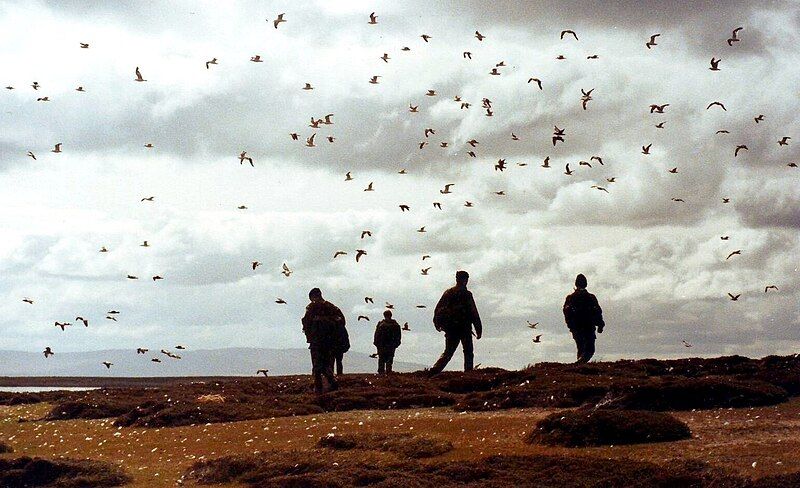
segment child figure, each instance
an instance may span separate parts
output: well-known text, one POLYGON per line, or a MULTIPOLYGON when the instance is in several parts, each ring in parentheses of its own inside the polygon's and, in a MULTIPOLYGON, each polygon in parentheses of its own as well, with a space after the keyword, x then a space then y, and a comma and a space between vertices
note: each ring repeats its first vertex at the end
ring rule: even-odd
POLYGON ((401 343, 401 328, 398 322, 393 319, 391 309, 384 311, 384 319, 377 324, 374 336, 374 343, 378 352, 378 374, 391 373, 395 350, 401 343))

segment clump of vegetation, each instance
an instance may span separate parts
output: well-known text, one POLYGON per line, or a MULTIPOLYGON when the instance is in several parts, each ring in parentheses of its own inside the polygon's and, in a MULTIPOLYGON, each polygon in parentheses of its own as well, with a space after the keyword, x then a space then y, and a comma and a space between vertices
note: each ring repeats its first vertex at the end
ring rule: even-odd
POLYGON ((13 448, 9 445, 1 440, 0 441, 0 454, 3 453, 9 453, 13 452, 13 448))
POLYGON ((127 483, 132 480, 118 467, 109 463, 86 460, 76 460, 68 459, 50 460, 39 458, 21 457, 16 459, 0 459, 0 486, 10 488, 34 487, 71 488, 97 488, 119 486, 127 483))
POLYGON ((626 410, 579 410, 556 412, 539 421, 533 431, 525 437, 527 442, 566 447, 583 447, 676 441, 691 438, 691 432, 685 423, 668 414, 657 412, 626 410))
POLYGON ((330 434, 321 438, 318 442, 318 446, 339 450, 361 449, 386 451, 395 453, 403 457, 414 459, 434 457, 453 450, 453 446, 451 442, 444 440, 440 440, 424 436, 419 436, 406 433, 396 434, 366 433, 358 433, 356 434, 330 434))

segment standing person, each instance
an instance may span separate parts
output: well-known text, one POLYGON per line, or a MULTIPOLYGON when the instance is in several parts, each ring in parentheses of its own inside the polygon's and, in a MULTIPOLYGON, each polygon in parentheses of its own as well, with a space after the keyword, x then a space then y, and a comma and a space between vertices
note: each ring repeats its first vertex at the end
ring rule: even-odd
POLYGON ((437 374, 444 369, 452 357, 460 342, 462 346, 464 357, 464 371, 472 371, 474 357, 473 353, 472 328, 474 324, 476 340, 482 337, 482 324, 472 294, 467 288, 469 274, 465 271, 457 271, 456 276, 456 285, 444 292, 435 309, 433 321, 437 331, 445 331, 445 350, 430 370, 430 374, 437 374))
POLYGON ((323 299, 322 294, 319 288, 313 288, 309 293, 309 298, 311 302, 307 305, 304 317, 302 318, 303 330, 308 343, 311 356, 315 392, 319 394, 323 392, 323 375, 327 380, 332 391, 339 388, 333 373, 333 355, 338 336, 339 327, 343 327, 344 321, 344 316, 339 308, 323 299))
POLYGON ((378 353, 378 374, 388 373, 392 373, 393 360, 396 348, 401 344, 401 328, 398 322, 393 319, 391 310, 387 310, 383 312, 384 318, 377 324, 373 342, 377 349, 378 353))
POLYGON ((602 315, 602 311, 595 296, 587 291, 587 278, 582 274, 578 274, 575 281, 575 291, 566 297, 563 309, 565 321, 575 341, 577 348, 577 363, 587 363, 595 353, 595 327, 598 333, 602 333, 605 326, 602 315))
POLYGON ((342 320, 337 324, 336 331, 336 335, 332 357, 332 370, 335 369, 336 375, 339 376, 343 374, 343 355, 348 352, 350 348, 349 335, 347 330, 344 316, 342 314, 342 320))

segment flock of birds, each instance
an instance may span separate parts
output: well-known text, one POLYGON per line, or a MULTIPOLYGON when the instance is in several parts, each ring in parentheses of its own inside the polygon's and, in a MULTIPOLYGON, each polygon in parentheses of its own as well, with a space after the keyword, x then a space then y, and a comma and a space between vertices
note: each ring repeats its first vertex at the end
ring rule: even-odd
MULTIPOLYGON (((292 141, 305 141, 305 147, 314 148, 318 142, 316 138, 320 130, 334 125, 334 113, 328 113, 321 117, 311 116, 309 126, 314 132, 304 137, 298 132, 288 133, 292 141)), ((567 129, 555 126, 549 138, 553 148, 568 141, 567 129)), ((437 128, 427 127, 422 132, 423 138, 413 150, 422 150, 430 144, 435 144, 432 137, 437 135, 437 128)), ((578 102, 583 110, 589 110, 595 88, 582 89, 578 102)), ((576 166, 591 169, 594 165, 605 166, 603 156, 593 155, 585 160, 579 160, 576 166)), ((591 189, 611 194, 610 187, 618 181, 616 177, 606 177, 604 185, 592 184, 591 189)), ((486 117, 493 117, 495 108, 491 99, 483 97, 479 106, 486 117)), ((666 114, 671 103, 654 103, 649 105, 649 114, 666 114)), ((574 30, 567 29, 560 32, 560 40, 567 42, 579 42, 578 34, 574 30)), ((238 153, 238 162, 255 168, 255 160, 245 149, 238 153)), ((465 142, 470 146, 465 155, 470 158, 478 158, 477 149, 481 142, 473 138, 465 142)), ((741 41, 739 35, 744 28, 738 26, 725 41, 730 48, 741 41)), ((462 110, 471 110, 474 104, 455 94, 452 101, 462 110)), ((502 76, 505 62, 501 60, 488 70, 488 76, 502 76)), ((361 246, 353 251, 356 264, 368 255, 367 246, 361 246)), ((546 89, 547 80, 532 76, 526 81, 533 84, 541 91, 546 89)), ((643 45, 650 50, 657 48, 660 33, 655 33, 643 45)), ((722 59, 715 56, 710 61, 709 70, 716 72, 721 70, 722 59)), ((134 69, 134 82, 143 83, 148 82, 139 66, 134 69)), ((706 106, 706 110, 718 109, 727 112, 726 106, 720 101, 713 101, 706 106)), ((289 21, 282 12, 271 23, 275 29, 289 21)), ((505 158, 500 158, 494 166, 495 171, 502 172, 509 168, 505 158)), ((444 196, 453 194, 454 183, 448 183, 438 192, 444 196)), ((338 249, 331 254, 335 260, 349 255, 351 251, 338 249)), ((741 151, 748 151, 747 144, 737 144, 733 149, 733 156, 738 157, 741 151)), ((408 110, 409 116, 420 113, 420 104, 409 103, 408 110)), ((288 279, 294 271, 284 262, 279 271, 288 279)), ((105 319, 116 322, 120 311, 112 310, 105 313, 105 319)), ((434 98, 440 96, 435 89, 425 89, 421 92, 424 97, 434 98)), ((373 230, 365 229, 360 231, 360 239, 368 241, 373 235, 373 230)), ((478 43, 489 42, 487 36, 476 30, 474 36, 478 43)), ((653 142, 641 146, 641 155, 650 156, 653 142)), ((64 153, 64 145, 60 142, 54 145, 50 152, 56 154, 64 153)), ((219 65, 219 59, 215 57, 205 62, 206 70, 219 65)), ((374 26, 379 24, 378 17, 374 11, 368 17, 367 23, 374 26)), ((781 136, 777 142, 779 146, 788 146, 791 140, 791 136, 781 136)), ((382 75, 374 75, 365 81, 373 85, 379 85, 382 75)), ((157 196, 149 195, 141 198, 140 204, 154 203, 157 196)), ((577 170, 566 163, 563 174, 572 177, 577 170)), ((161 353, 168 358, 179 360, 180 356, 162 348, 161 353)), ((413 211, 410 204, 402 203, 397 206, 402 213, 413 211)), ((364 187, 363 192, 376 192, 375 182, 371 181, 364 187)), ((735 249, 728 254, 726 261, 742 254, 743 249, 735 249)), ((551 169, 550 156, 546 156, 540 166, 546 170, 551 169)), ((388 52, 375 58, 388 64, 392 59, 388 52)), ((56 321, 55 326, 64 331, 73 323, 56 321)), ((316 89, 310 81, 298 88, 307 92, 316 89)), ((432 42, 433 36, 426 34, 420 34, 423 45, 432 42)), ((472 51, 462 51, 461 56, 464 60, 472 61, 472 51)), ((89 328, 89 321, 81 316, 77 316, 74 320, 89 328)), ((742 293, 727 293, 730 301, 738 301, 742 293)), ((253 271, 264 264, 256 259, 249 264, 253 271)), ((428 276, 432 266, 420 267, 420 275, 428 276)), ((755 124, 763 122, 766 116, 758 113, 753 119, 755 124)), ((252 63, 264 62, 260 54, 249 57, 252 63)), ((665 129, 666 119, 653 124, 656 129, 665 129)), ((43 352, 45 358, 52 356, 55 352, 48 346, 43 352)), ((50 96, 37 96, 37 102, 51 102, 50 96)), ((443 210, 443 201, 433 201, 434 209, 443 210)), ((137 348, 136 355, 146 355, 150 350, 146 348, 137 348)), ((346 172, 344 182, 351 182, 355 180, 351 172, 346 172)), ((42 85, 35 81, 30 85, 38 94, 42 85)), ((325 135, 326 142, 333 144, 337 139, 332 135, 325 135)), ((438 147, 449 148, 450 141, 439 141, 438 147)), ((357 321, 370 321, 368 315, 358 315, 357 321)), ((462 205, 468 208, 476 206, 476 202, 466 201, 462 205)), ((763 291, 778 290, 777 285, 767 285, 763 291)), ((673 202, 684 203, 684 199, 678 196, 670 198, 673 202)), ((86 50, 90 48, 90 44, 81 42, 78 48, 86 50)), ((598 54, 591 54, 585 57, 589 60, 600 59, 598 54)), ((274 302, 280 305, 286 305, 287 301, 279 297, 274 302)), ((679 174, 679 167, 668 169, 669 174, 679 174)), ((542 335, 538 334, 533 337, 533 343, 540 343, 542 335)), ((147 142, 143 146, 149 150, 155 147, 155 143, 147 142)), ((37 161, 36 153, 29 150, 27 156, 37 161)), ((528 328, 536 330, 538 323, 528 322, 528 328)), ((509 138, 515 142, 520 139, 513 131, 509 138)), ((138 276, 129 273, 125 279, 138 280, 138 276)), ((507 195, 503 189, 493 193, 501 197, 507 195)), ((32 306, 34 299, 26 297, 22 300, 32 306)), ((113 363, 105 361, 101 364, 110 370, 113 363)), ((374 303, 372 297, 364 297, 365 304, 374 303)), ((164 280, 161 275, 153 275, 152 281, 164 280)), ((111 251, 103 245, 98 252, 107 253, 111 251)), ((431 258, 428 253, 422 256, 422 263, 431 258)), ((74 90, 85 93, 85 86, 79 86, 74 90)), ((556 60, 561 61, 566 60, 565 55, 557 55, 556 60)), ((267 375, 268 370, 260 369, 256 374, 267 375)), ((411 51, 410 46, 402 46, 401 52, 411 51)), ((730 198, 722 198, 722 204, 730 204, 730 198)), ((403 327, 403 331, 411 331, 407 321, 403 327)), ((791 162, 786 166, 797 169, 797 163, 791 162)), ((425 233, 427 229, 423 225, 416 232, 425 233)), ((152 357, 151 362, 160 363, 160 357, 152 357)), ((149 241, 145 240, 140 247, 150 247, 149 241)), ((728 130, 720 129, 716 134, 728 134, 728 130)), ((386 309, 393 309, 394 305, 386 301, 386 309)), ((238 210, 247 210, 247 205, 238 205, 238 210)), ((408 173, 404 167, 398 173, 402 175, 408 173)), ((721 236, 721 241, 728 241, 730 236, 721 236)), ((685 347, 693 347, 686 341, 681 341, 685 347)), ((526 162, 519 162, 518 167, 527 166, 526 162)), ((185 346, 175 346, 176 350, 183 350, 185 346)), ((15 86, 5 86, 9 90, 14 90, 15 86)), ((427 308, 421 304, 416 308, 427 308)))

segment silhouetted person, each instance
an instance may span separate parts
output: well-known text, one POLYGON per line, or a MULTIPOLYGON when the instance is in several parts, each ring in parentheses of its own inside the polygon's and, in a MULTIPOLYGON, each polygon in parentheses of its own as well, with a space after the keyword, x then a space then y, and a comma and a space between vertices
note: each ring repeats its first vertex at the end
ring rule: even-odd
POLYGON ((319 288, 314 288, 309 293, 309 298, 311 302, 307 305, 305 314, 302 320, 303 328, 310 350, 315 391, 319 393, 323 393, 323 375, 327 380, 332 391, 339 388, 333 373, 333 355, 339 335, 339 328, 344 326, 344 316, 339 308, 323 299, 322 294, 319 288))
POLYGON ((398 322, 393 319, 391 310, 386 310, 383 314, 385 318, 378 323, 375 330, 373 343, 377 349, 378 355, 378 373, 392 373, 393 360, 396 348, 401 344, 401 328, 398 322))
POLYGON ((482 324, 472 294, 467 288, 469 277, 467 271, 457 271, 456 276, 456 285, 444 292, 435 309, 433 321, 437 331, 445 331, 445 350, 437 361, 430 369, 430 374, 437 374, 444 369, 452 357, 460 342, 462 346, 464 357, 464 371, 471 371, 473 367, 473 353, 472 328, 474 324, 476 339, 480 339, 482 334, 482 324))
POLYGON ((587 291, 587 279, 583 274, 579 274, 575 281, 575 291, 566 297, 563 309, 566 323, 575 341, 577 348, 577 363, 587 363, 595 353, 595 327, 598 333, 602 333, 605 325, 602 316, 602 311, 595 296, 587 291))
POLYGON ((349 336, 344 319, 342 316, 342 322, 337 326, 335 342, 333 347, 332 360, 332 369, 335 369, 337 377, 338 376, 343 374, 343 357, 345 353, 349 351, 350 347, 349 336))

